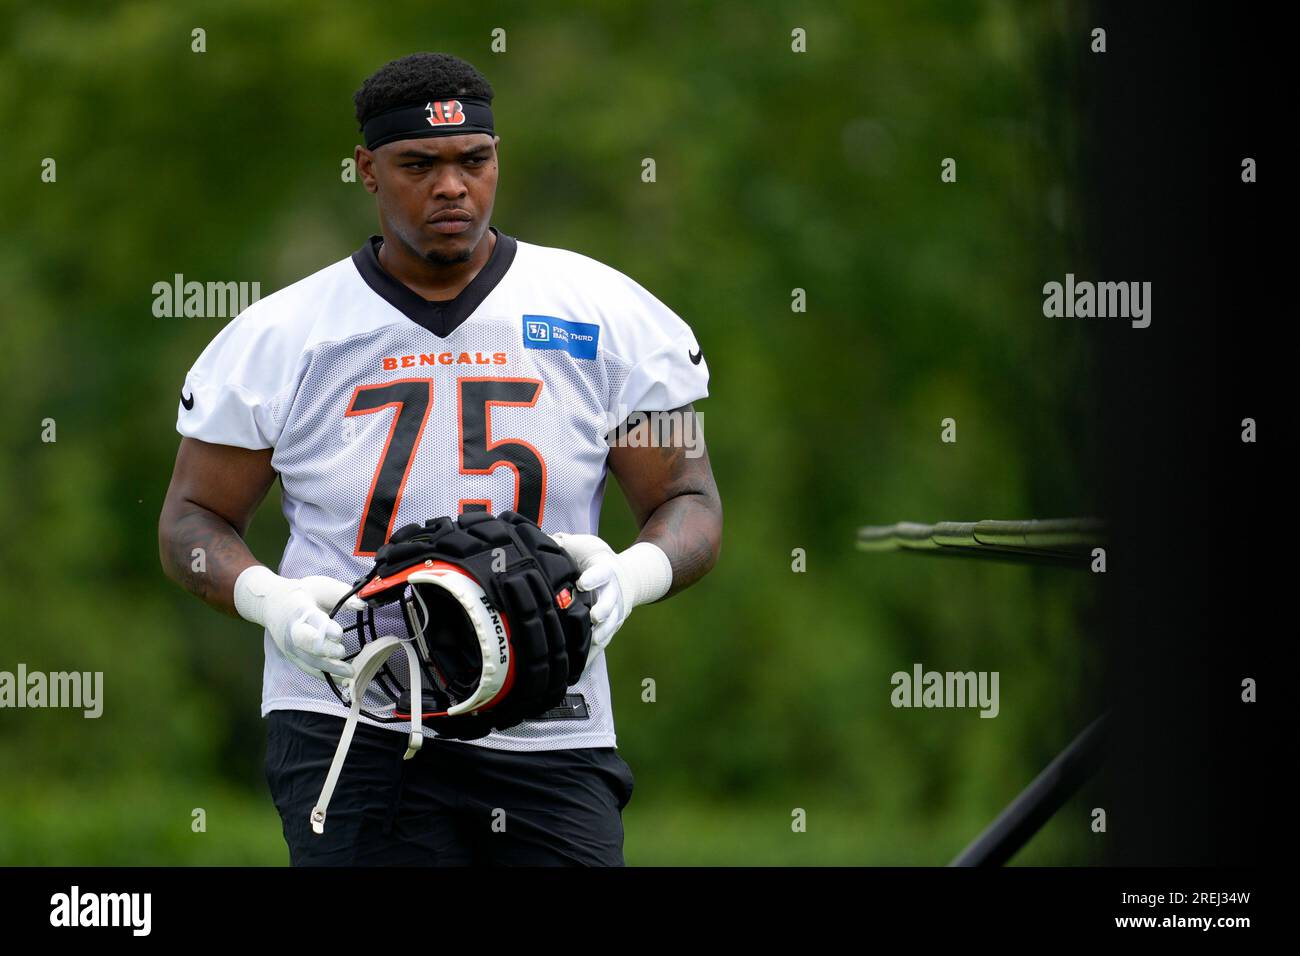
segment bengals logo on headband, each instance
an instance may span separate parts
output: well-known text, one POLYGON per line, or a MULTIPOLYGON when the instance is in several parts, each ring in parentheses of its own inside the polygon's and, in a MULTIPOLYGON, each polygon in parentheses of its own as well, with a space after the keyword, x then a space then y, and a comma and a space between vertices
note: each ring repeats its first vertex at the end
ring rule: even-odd
POLYGON ((463 125, 466 121, 461 102, 454 100, 430 101, 425 108, 429 112, 428 121, 431 126, 454 125, 463 125))

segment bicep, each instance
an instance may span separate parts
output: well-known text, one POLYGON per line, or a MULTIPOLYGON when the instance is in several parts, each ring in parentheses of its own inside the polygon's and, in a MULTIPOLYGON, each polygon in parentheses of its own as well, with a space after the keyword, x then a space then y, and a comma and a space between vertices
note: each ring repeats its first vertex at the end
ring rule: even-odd
POLYGON ((670 412, 642 413, 632 417, 609 452, 608 463, 627 499, 639 526, 643 526, 651 514, 661 505, 672 498, 692 494, 716 500, 717 492, 699 420, 691 404, 670 412))
POLYGON ((272 449, 249 449, 210 443, 185 436, 181 441, 163 511, 175 515, 197 507, 213 513, 230 523, 243 536, 253 515, 274 482, 276 474, 271 464, 272 449))

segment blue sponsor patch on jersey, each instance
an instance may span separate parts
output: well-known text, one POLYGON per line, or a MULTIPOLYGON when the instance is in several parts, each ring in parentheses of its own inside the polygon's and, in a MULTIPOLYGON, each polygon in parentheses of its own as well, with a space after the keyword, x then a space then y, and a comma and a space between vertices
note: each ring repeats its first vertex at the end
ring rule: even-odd
POLYGON ((597 324, 581 323, 550 316, 523 314, 523 343, 525 348, 548 350, 562 350, 576 358, 596 359, 599 328, 597 324))

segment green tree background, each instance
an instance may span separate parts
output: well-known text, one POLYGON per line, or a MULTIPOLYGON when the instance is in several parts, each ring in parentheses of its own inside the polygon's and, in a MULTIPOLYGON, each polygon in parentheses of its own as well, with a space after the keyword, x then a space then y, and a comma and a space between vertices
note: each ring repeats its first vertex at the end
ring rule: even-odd
MULTIPOLYGON (((378 64, 416 50, 448 51, 474 62, 495 85, 502 172, 493 222, 517 238, 589 254, 633 276, 689 321, 710 359, 712 396, 699 405, 727 515, 722 561, 699 587, 634 615, 609 652, 621 751, 638 777, 625 820, 630 864, 937 864, 955 855, 1091 716, 1090 574, 855 553, 858 524, 1077 514, 1093 509, 1090 359, 1076 328, 1041 317, 1041 283, 1087 267, 1080 247, 1072 72, 1087 44, 1076 10, 1056 3, 592 3, 557 9, 498 4, 231 3, 5 4, 0 42, 0 119, 4 132, 1 350, 11 363, 0 421, 6 455, 0 473, 1 669, 104 671, 105 712, 95 721, 66 710, 0 710, 0 864, 286 863, 287 855, 261 770, 260 639, 254 627, 215 614, 162 577, 155 530, 176 447, 175 401, 185 370, 225 320, 152 316, 153 283, 172 279, 260 281, 264 295, 348 254, 377 227, 371 197, 339 174, 357 139, 350 95, 378 64), (931 669, 1000 671, 1001 714, 892 708, 889 675, 917 662, 931 669), (939 441, 941 419, 957 420, 958 442, 939 441), (942 158, 957 159, 957 183, 940 182, 942 158), (657 182, 641 182, 642 158, 656 159, 657 182), (793 289, 807 290, 807 312, 791 312, 793 289), (807 53, 791 52, 793 29, 806 30, 807 53), (191 52, 193 29, 206 30, 206 53, 191 52), (792 572, 793 549, 806 549, 807 572, 792 572), (57 182, 41 182, 44 159, 57 161, 57 182), (207 832, 191 832, 193 809, 206 811, 207 832), (491 52, 493 29, 505 30, 506 52, 491 52), (807 812, 807 832, 792 832, 794 810, 807 812), (41 441, 44 420, 54 419, 58 441, 41 441), (656 702, 641 701, 645 678, 656 681, 656 702)), ((1080 863, 1097 857, 1085 790, 1017 858, 1017 863, 1080 863)), ((263 561, 278 561, 286 528, 273 490, 249 536, 263 561)), ((611 491, 601 533, 623 547, 636 531, 626 505, 611 491)))

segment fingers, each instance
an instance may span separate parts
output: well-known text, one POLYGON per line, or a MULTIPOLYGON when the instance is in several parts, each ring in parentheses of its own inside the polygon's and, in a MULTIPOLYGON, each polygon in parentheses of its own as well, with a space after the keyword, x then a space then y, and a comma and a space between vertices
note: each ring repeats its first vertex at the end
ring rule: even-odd
POLYGON ((592 645, 602 649, 609 643, 618 627, 621 622, 616 616, 601 622, 593 628, 592 637, 592 645))
POLYGON ((612 565, 608 563, 601 563, 588 568, 582 574, 576 582, 578 589, 584 591, 589 591, 597 589, 609 582, 614 576, 614 571, 612 565))
MULTIPOLYGON (((302 584, 318 607, 327 613, 332 611, 341 598, 353 588, 348 583, 323 575, 313 575, 300 579, 302 584)), ((343 606, 354 611, 364 610, 367 605, 353 594, 343 606)))
POLYGON ((623 622, 626 618, 622 615, 615 615, 593 627, 590 647, 584 667, 584 671, 591 666, 592 662, 604 651, 623 622))
POLYGON ((599 624, 608 620, 613 617, 619 603, 619 596, 616 588, 603 588, 598 594, 597 600, 590 610, 590 616, 593 624, 599 624))
POLYGON ((329 613, 340 599, 350 590, 350 586, 336 579, 321 575, 295 579, 274 599, 266 626, 276 645, 287 659, 306 674, 322 679, 328 674, 343 678, 352 677, 353 665, 344 659, 343 627, 331 618, 329 613))
POLYGON ((296 650, 286 656, 292 663, 305 673, 324 680, 325 672, 339 678, 350 679, 354 677, 354 671, 350 662, 317 657, 296 650))
POLYGON ((558 532, 550 536, 563 547, 580 570, 586 570, 599 556, 607 553, 613 554, 612 548, 598 536, 587 534, 570 534, 558 532))
POLYGON ((318 610, 308 612, 302 619, 294 623, 289 632, 292 653, 288 655, 293 662, 307 673, 314 673, 303 662, 315 669, 315 676, 323 676, 322 671, 341 677, 352 677, 353 671, 351 663, 340 659, 345 655, 340 625, 326 616, 324 612, 318 610))
POLYGON ((321 679, 325 679, 325 672, 340 678, 350 679, 355 675, 351 662, 333 658, 316 655, 300 649, 295 641, 288 647, 284 656, 292 663, 306 674, 321 679))
POLYGON ((308 658, 309 663, 312 663, 320 669, 340 678, 352 679, 356 674, 350 662, 323 658, 308 658))
POLYGON ((295 647, 312 655, 340 658, 344 656, 341 626, 318 610, 309 612, 291 626, 290 637, 295 647))

